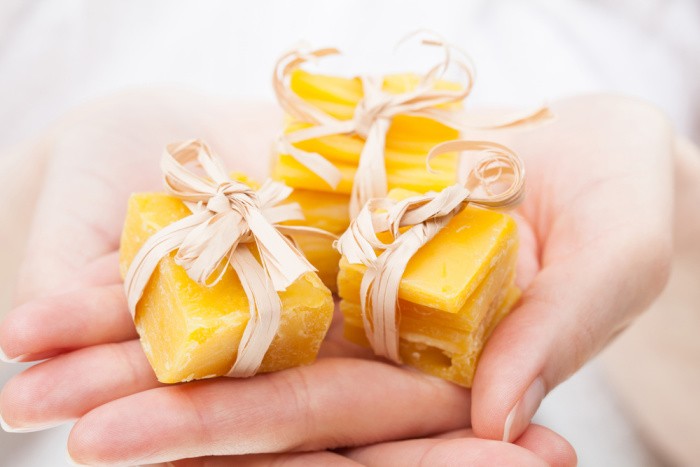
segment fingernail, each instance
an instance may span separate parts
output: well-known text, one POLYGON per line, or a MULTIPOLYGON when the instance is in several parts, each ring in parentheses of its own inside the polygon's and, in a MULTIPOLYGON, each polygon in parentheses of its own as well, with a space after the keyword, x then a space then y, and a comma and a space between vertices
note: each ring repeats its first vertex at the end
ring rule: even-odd
POLYGON ((0 416, 0 427, 6 432, 10 433, 14 432, 12 428, 8 425, 2 417, 1 413, 0 416))
POLYGON ((21 355, 17 357, 11 358, 6 355, 1 347, 0 348, 0 360, 6 363, 16 363, 21 362, 21 361, 25 355, 21 355))
POLYGON ((0 360, 7 363, 12 363, 12 362, 9 358, 4 352, 0 346, 0 360))
POLYGON ((537 377, 531 384, 507 416, 504 427, 503 441, 507 442, 511 442, 518 438, 530 423, 538 409, 546 393, 544 382, 541 377, 537 377))
POLYGON ((5 432, 12 433, 28 433, 46 430, 60 425, 65 422, 58 422, 45 425, 37 426, 22 428, 17 428, 10 426, 3 418, 1 413, 0 416, 0 426, 5 432))

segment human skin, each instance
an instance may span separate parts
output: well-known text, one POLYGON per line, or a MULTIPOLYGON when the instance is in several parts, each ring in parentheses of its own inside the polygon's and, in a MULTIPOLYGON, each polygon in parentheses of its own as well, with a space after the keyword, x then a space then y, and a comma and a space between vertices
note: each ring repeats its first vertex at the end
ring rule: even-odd
MULTIPOLYGON (((160 189, 158 157, 166 143, 193 137, 204 138, 229 166, 262 179, 268 167, 270 144, 281 116, 266 105, 225 101, 180 93, 148 91, 119 95, 77 112, 43 137, 33 148, 45 160, 26 257, 19 277, 16 306, 0 325, 0 346, 8 359, 23 361, 49 359, 14 377, 0 393, 0 412, 8 428, 30 430, 78 419, 67 444, 72 458, 81 463, 149 463, 204 456, 236 456, 240 463, 303 463, 345 459, 375 465, 402 458, 408 465, 438 458, 456 465, 468 458, 484 465, 503 463, 570 465, 576 462, 573 450, 560 436, 529 423, 544 395, 578 369, 649 304, 662 289, 668 275, 674 226, 674 135, 663 114, 643 102, 615 96, 583 96, 553 103, 554 122, 526 131, 473 134, 506 144, 523 157, 528 173, 527 197, 516 213, 522 239, 517 279, 525 294, 517 307, 497 328, 484 350, 471 391, 416 372, 383 363, 343 340, 336 319, 315 365, 244 380, 220 379, 166 387, 157 382, 141 350, 126 306, 116 261, 119 236, 129 192, 160 189), (457 437, 447 440, 434 437, 451 432, 457 437), (340 451, 325 450, 350 446, 364 446, 340 451)), ((234 459, 221 457, 186 462, 226 462, 234 459)))

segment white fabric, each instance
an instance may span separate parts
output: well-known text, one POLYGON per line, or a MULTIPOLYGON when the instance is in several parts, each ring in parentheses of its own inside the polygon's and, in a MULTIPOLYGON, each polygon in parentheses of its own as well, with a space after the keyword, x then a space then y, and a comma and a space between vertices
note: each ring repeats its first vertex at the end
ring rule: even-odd
MULTIPOLYGON (((693 0, 599 1, 571 0, 431 1, 431 12, 421 0, 376 2, 372 0, 231 2, 216 0, 201 2, 154 0, 145 2, 136 0, 112 1, 66 0, 59 2, 10 0, 0 4, 0 132, 14 140, 26 138, 79 102, 127 86, 168 82, 211 92, 230 95, 271 99, 270 74, 276 57, 301 39, 315 46, 334 45, 363 59, 366 69, 397 68, 407 58, 386 59, 397 39, 418 28, 434 29, 467 50, 477 64, 479 77, 471 103, 495 102, 521 105, 585 91, 610 91, 630 93, 653 101, 670 113, 681 129, 698 131, 698 109, 690 106, 700 98, 700 5, 693 0), (377 14, 371 17, 360 13, 370 7, 377 14), (181 68, 183 58, 193 66, 181 68)), ((335 60, 338 69, 357 71, 358 58, 335 60)))

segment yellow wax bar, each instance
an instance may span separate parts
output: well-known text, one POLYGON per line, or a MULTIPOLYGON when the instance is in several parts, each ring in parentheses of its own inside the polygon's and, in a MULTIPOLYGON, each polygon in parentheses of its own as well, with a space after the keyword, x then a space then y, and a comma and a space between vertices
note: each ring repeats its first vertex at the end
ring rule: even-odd
MULTIPOLYGON (((393 120, 387 135, 385 147, 385 161, 389 188, 402 187, 421 192, 441 189, 455 182, 457 163, 457 154, 444 154, 434 160, 431 164, 438 173, 432 174, 427 171, 425 165, 425 155, 438 143, 458 138, 459 132, 432 119, 398 114, 393 120)), ((352 118, 356 105, 362 97, 362 89, 359 79, 355 79, 312 74, 298 69, 291 76, 291 87, 301 98, 337 118, 346 119, 352 118)), ((321 155, 336 165, 342 175, 342 180, 335 192, 350 194, 356 168, 365 142, 362 138, 352 135, 331 135, 295 143, 298 148, 321 155)), ((322 191, 334 191, 328 184, 304 166, 286 154, 280 154, 273 167, 273 177, 297 188, 304 188, 322 191)), ((419 78, 411 73, 385 77, 384 90, 390 93, 398 93, 415 88, 419 78)), ((292 132, 307 127, 308 123, 291 120, 286 124, 286 132, 292 132)), ((457 83, 440 81, 434 86, 439 89, 457 90, 461 86, 457 83)), ((448 108, 459 108, 461 103, 447 104, 448 108)))
MULTIPOLYGON (((517 300, 519 292, 513 284, 518 243, 516 226, 511 217, 504 213, 468 206, 411 258, 399 285, 398 319, 401 355, 404 362, 429 373, 465 386, 470 386, 480 352, 489 334, 517 300)), ((350 340, 367 345, 362 322, 360 304, 360 285, 366 266, 348 263, 343 257, 338 278, 341 309, 345 318, 346 334, 350 340)), ((405 190, 393 190, 389 196, 395 199, 401 199, 416 194, 405 190)))
MULTIPOLYGON (((334 164, 341 174, 340 184, 334 190, 321 178, 289 155, 280 155, 272 169, 272 178, 279 180, 296 189, 313 189, 322 192, 332 192, 349 195, 352 190, 353 182, 357 166, 339 163, 334 164)), ((389 189, 396 188, 405 188, 415 192, 424 193, 430 191, 439 191, 456 182, 455 171, 446 172, 442 171, 434 173, 427 172, 425 165, 413 167, 403 168, 397 168, 387 172, 387 180, 389 189)))
POLYGON ((296 244, 303 253, 309 262, 317 269, 316 273, 326 287, 333 293, 337 293, 337 279, 339 268, 340 254, 333 247, 333 239, 309 236, 300 236, 295 239, 296 244))
MULTIPOLYGON (((301 98, 317 107, 337 119, 346 120, 353 117, 356 106, 364 95, 360 78, 350 78, 310 73, 304 70, 298 69, 291 74, 290 85, 291 89, 301 98)), ((421 78, 414 73, 386 74, 383 84, 383 91, 392 94, 398 94, 415 89, 421 78)), ((462 88, 459 83, 443 80, 435 82, 434 89, 457 91, 462 88)), ((420 127, 423 119, 414 120, 416 117, 404 116, 406 122, 410 125, 408 129, 414 129, 420 127)), ((439 106, 439 108, 458 108, 462 106, 460 102, 439 106)))
MULTIPOLYGON (((385 166, 389 172, 399 169, 413 168, 426 169, 426 156, 436 144, 453 138, 457 136, 456 132, 451 129, 443 135, 438 132, 428 133, 429 138, 417 140, 414 135, 429 131, 425 127, 421 127, 412 135, 400 135, 388 140, 384 153, 385 166)), ((295 146, 308 152, 315 152, 332 162, 354 166, 358 165, 361 152, 364 146, 364 140, 356 135, 337 134, 325 136, 295 143, 295 146)), ((435 158, 431 161, 431 166, 437 171, 454 171, 457 163, 457 153, 447 153, 435 158)), ((291 119, 285 126, 285 132, 289 133, 313 126, 307 123, 291 119)))
MULTIPOLYGON (((185 270, 174 262, 174 253, 161 260, 146 288, 136 310, 135 323, 146 355, 160 382, 173 383, 224 375, 230 370, 236 358, 238 345, 249 318, 248 300, 236 274, 230 266, 219 283, 211 287, 201 286, 189 278, 185 270)), ((282 316, 279 330, 263 360, 260 372, 269 372, 313 362, 330 323, 333 311, 333 297, 315 273, 307 273, 299 278, 284 291, 279 293, 282 306, 282 316)), ((129 200, 120 249, 120 267, 123 275, 139 249, 150 236, 167 225, 191 213, 179 199, 163 194, 133 194, 129 200)))
MULTIPOLYGON (((465 387, 471 387, 480 355, 486 342, 497 325, 508 313, 520 297, 520 290, 512 285, 506 292, 501 300, 494 300, 481 326, 467 333, 462 332, 459 338, 467 344, 467 349, 454 352, 444 349, 442 340, 436 342, 422 335, 403 332, 403 325, 401 321, 400 332, 399 353, 404 363, 428 374, 439 377, 465 387)), ((342 301, 341 308, 344 312, 345 321, 344 330, 344 336, 352 342, 366 347, 370 347, 361 320, 356 314, 360 310, 348 310, 342 301)))
MULTIPOLYGON (((513 249, 517 247, 517 231, 515 222, 508 214, 468 206, 459 214, 429 242, 420 249, 409 261, 399 287, 399 299, 450 313, 458 313, 470 296, 496 264, 509 256, 513 249)), ((360 264, 350 264, 342 260, 339 267, 349 275, 353 272, 363 274, 366 267, 360 264)), ((341 290, 346 284, 341 284, 341 290)))
MULTIPOLYGON (((517 249, 513 248, 507 257, 503 257, 493 266, 492 270, 471 295, 463 307, 456 313, 450 313, 437 309, 399 299, 398 307, 401 317, 400 321, 402 333, 419 334, 428 338, 443 340, 442 348, 456 353, 465 350, 464 346, 469 344, 459 336, 473 331, 483 324, 494 298, 504 290, 504 285, 512 284, 515 275, 514 266, 517 249)), ((360 317, 360 306, 358 301, 360 294, 360 285, 357 281, 361 276, 345 267, 346 261, 337 278, 340 286, 339 295, 343 300, 345 308, 360 317)))
MULTIPOLYGON (((305 224, 323 228, 333 233, 340 234, 347 228, 349 221, 347 206, 364 141, 357 135, 331 135, 295 143, 298 148, 321 155, 333 163, 341 173, 341 182, 335 190, 317 175, 289 155, 281 153, 275 158, 272 169, 272 177, 308 195, 298 200, 307 217, 305 224), (309 216, 309 211, 319 211, 318 215, 309 216), (335 230, 340 223, 343 227, 335 230), (335 203, 340 199, 343 204, 335 203)), ((437 172, 431 173, 426 170, 426 155, 437 143, 458 138, 459 132, 434 120, 422 117, 399 115, 394 118, 387 134, 385 149, 385 163, 389 188, 401 187, 420 192, 440 190, 456 182, 457 154, 442 154, 430 163, 437 172)), ((354 79, 312 74, 298 69, 291 75, 291 88, 303 99, 338 119, 352 118, 355 108, 364 94, 359 79, 354 79)), ((301 238, 297 241, 308 259, 319 271, 319 275, 330 288, 335 292, 339 255, 332 248, 332 242, 317 239, 301 238)), ((418 84, 419 76, 412 74, 386 76, 383 87, 386 92, 397 93, 413 89, 418 84)), ((307 123, 288 119, 285 131, 292 132, 311 126, 307 123)), ((459 90, 460 84, 441 81, 434 86, 439 89, 459 90)), ((444 106, 457 109, 460 103, 444 106)))
MULTIPOLYGON (((322 229, 338 236, 346 230, 349 224, 348 206, 349 202, 348 196, 340 194, 314 192, 309 190, 297 189, 289 196, 288 201, 299 203, 304 214, 305 220, 301 221, 288 222, 294 225, 303 225, 322 229)), ((317 269, 317 273, 327 287, 333 292, 337 292, 337 279, 340 255, 333 247, 333 238, 320 237, 300 235, 295 237, 295 241, 310 263, 317 269)))
POLYGON ((288 202, 295 202, 299 204, 303 212, 305 219, 302 221, 290 221, 289 224, 294 225, 304 225, 319 228, 338 235, 345 231, 349 225, 349 198, 347 195, 330 193, 320 193, 315 191, 300 189, 295 189, 287 199, 288 202))

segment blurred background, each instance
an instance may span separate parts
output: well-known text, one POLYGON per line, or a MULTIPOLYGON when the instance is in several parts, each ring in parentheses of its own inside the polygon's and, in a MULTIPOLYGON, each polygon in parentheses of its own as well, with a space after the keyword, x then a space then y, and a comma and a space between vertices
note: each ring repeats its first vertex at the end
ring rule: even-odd
MULTIPOLYGON (((602 0, 336 1, 309 0, 256 2, 135 0, 65 0, 61 2, 5 0, 0 5, 0 182, 18 196, 32 195, 22 192, 22 163, 15 150, 72 109, 92 99, 127 88, 168 85, 218 95, 271 101, 270 73, 278 55, 303 41, 315 46, 337 46, 349 56, 335 62, 336 69, 385 71, 386 58, 397 40, 420 27, 437 31, 469 53, 478 67, 478 78, 469 105, 527 105, 585 92, 614 92, 637 96, 652 102, 666 111, 680 132, 700 143, 700 2, 689 0, 602 0)), ((670 287, 648 313, 599 357, 549 395, 535 420, 559 432, 573 443, 583 466, 631 466, 700 465, 700 397, 700 341, 695 336, 700 328, 700 280, 689 272, 691 257, 677 258, 670 287)), ((69 425, 34 434, 0 434, 0 466, 62 466, 69 425)), ((12 199, 2 199, 0 203, 0 315, 10 307, 14 276, 23 251, 24 235, 31 214, 13 209, 12 199)), ((0 385, 24 367, 0 364, 0 385)))

